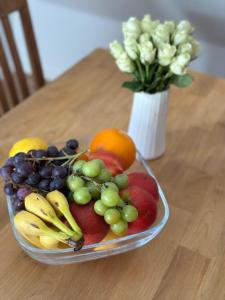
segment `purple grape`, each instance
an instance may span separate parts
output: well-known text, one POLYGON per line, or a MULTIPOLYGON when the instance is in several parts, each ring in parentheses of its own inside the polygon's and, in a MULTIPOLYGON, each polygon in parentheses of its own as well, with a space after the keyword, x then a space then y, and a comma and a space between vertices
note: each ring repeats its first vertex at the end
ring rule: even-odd
POLYGON ((24 201, 19 199, 17 196, 15 196, 12 202, 13 209, 14 213, 16 213, 20 211, 25 209, 24 201))
POLYGON ((16 170, 21 176, 28 177, 30 173, 31 174, 33 170, 32 164, 30 162, 22 161, 18 163, 16 169, 16 170))
POLYGON ((9 166, 4 166, 0 169, 0 173, 4 180, 6 181, 10 179, 12 171, 13 171, 13 167, 9 166))
POLYGON ((14 171, 11 175, 11 180, 12 178, 13 183, 18 184, 19 184, 23 183, 24 179, 24 177, 22 177, 19 173, 15 172, 14 171))
POLYGON ((58 178, 56 177, 65 178, 63 177, 67 176, 68 172, 67 168, 62 166, 55 166, 57 167, 53 168, 52 175, 53 178, 58 178))
POLYGON ((47 156, 50 157, 57 157, 59 153, 59 152, 56 146, 49 146, 47 150, 47 156))
POLYGON ((39 173, 42 178, 50 178, 52 176, 52 172, 53 168, 52 166, 46 166, 42 167, 39 171, 39 173))
POLYGON ((26 157, 27 159, 27 154, 26 154, 22 152, 18 153, 17 153, 14 158, 14 164, 16 165, 20 162, 25 161, 26 157))
POLYGON ((36 158, 40 158, 45 157, 47 156, 47 152, 44 150, 36 150, 36 155, 35 153, 36 157, 36 158))
POLYGON ((6 195, 11 196, 15 193, 15 191, 12 184, 10 183, 6 184, 4 187, 4 191, 6 195))
POLYGON ((13 168, 15 166, 14 163, 14 157, 11 157, 7 159, 5 163, 5 166, 11 166, 13 168))
POLYGON ((50 180, 48 179, 42 179, 39 183, 38 187, 40 190, 49 191, 50 187, 50 180))
POLYGON ((42 149, 38 150, 31 150, 28 152, 31 157, 34 158, 41 158, 46 157, 47 153, 45 150, 41 150, 42 149))
POLYGON ((67 147, 63 148, 63 151, 68 155, 72 155, 76 154, 75 150, 67 147))
POLYGON ((39 183, 41 178, 39 174, 38 173, 34 173, 30 175, 29 176, 26 180, 26 184, 31 186, 34 187, 38 185, 39 183))
POLYGON ((26 196, 30 194, 32 191, 30 188, 22 187, 23 188, 19 188, 16 195, 17 195, 17 196, 19 200, 24 200, 26 196))
POLYGON ((50 191, 57 190, 59 190, 63 188, 64 186, 65 188, 66 182, 64 179, 60 178, 55 178, 57 179, 52 180, 50 184, 50 191))
POLYGON ((66 146, 66 147, 71 149, 74 150, 78 148, 79 144, 77 140, 75 139, 71 139, 67 141, 66 146))

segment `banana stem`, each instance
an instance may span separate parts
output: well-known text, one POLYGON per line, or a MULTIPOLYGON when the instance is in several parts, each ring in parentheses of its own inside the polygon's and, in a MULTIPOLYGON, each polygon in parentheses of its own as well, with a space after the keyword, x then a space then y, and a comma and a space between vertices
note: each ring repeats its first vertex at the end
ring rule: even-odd
POLYGON ((63 214, 72 228, 75 232, 76 233, 78 233, 81 237, 82 235, 82 231, 81 229, 76 222, 73 217, 70 211, 69 212, 69 208, 68 211, 64 212, 66 211, 63 211, 63 214))
POLYGON ((63 232, 65 233, 70 237, 72 237, 74 234, 74 232, 70 229, 60 220, 58 218, 54 218, 52 221, 53 224, 59 229, 63 232))
POLYGON ((49 227, 49 229, 43 232, 43 235, 46 235, 55 239, 59 241, 64 241, 70 238, 70 236, 69 236, 63 232, 57 232, 53 230, 52 231, 49 227))

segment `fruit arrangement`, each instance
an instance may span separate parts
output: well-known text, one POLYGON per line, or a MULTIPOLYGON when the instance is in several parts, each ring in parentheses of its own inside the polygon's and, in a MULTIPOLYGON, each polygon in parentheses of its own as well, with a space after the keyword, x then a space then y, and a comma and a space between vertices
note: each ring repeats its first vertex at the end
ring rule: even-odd
POLYGON ((80 151, 79 142, 75 139, 68 140, 64 146, 60 149, 53 145, 49 145, 43 140, 39 138, 30 138, 21 140, 13 145, 9 153, 9 157, 0 171, 2 177, 4 181, 4 192, 11 200, 14 213, 14 223, 17 230, 23 238, 36 247, 43 249, 58 249, 72 246, 76 250, 81 249, 83 245, 97 243, 110 237, 122 236, 137 233, 148 229, 154 222, 157 216, 157 202, 159 198, 157 185, 154 179, 146 173, 136 172, 129 172, 129 167, 133 164, 136 154, 135 146, 131 138, 121 131, 116 129, 106 129, 96 134, 92 140, 88 150, 80 151))

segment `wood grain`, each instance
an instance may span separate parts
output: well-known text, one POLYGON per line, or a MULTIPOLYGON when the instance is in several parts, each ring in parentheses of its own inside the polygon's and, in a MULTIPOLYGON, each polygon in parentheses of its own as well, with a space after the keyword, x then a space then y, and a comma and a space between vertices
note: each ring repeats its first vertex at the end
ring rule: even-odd
MULTIPOLYGON (((167 148, 164 156, 150 163, 164 190, 170 204, 171 212, 169 222, 159 237, 143 248, 121 255, 97 261, 68 266, 53 267, 37 263, 28 257, 18 246, 11 232, 4 197, 1 191, 0 230, 0 255, 1 259, 0 278, 0 300, 49 299, 106 299, 187 300, 225 300, 225 237, 224 199, 225 195, 224 179, 225 165, 225 123, 224 119, 225 111, 224 99, 225 87, 225 80, 193 72, 195 80, 192 86, 186 89, 171 88, 170 95, 167 136, 167 148)), ((132 93, 119 87, 126 77, 118 71, 113 61, 105 50, 97 50, 74 67, 57 80, 40 90, 24 102, 9 112, 0 119, 0 164, 4 161, 13 142, 25 136, 41 136, 48 141, 65 140, 71 136, 80 139, 84 136, 93 135, 96 131, 105 127, 117 127, 127 130, 132 100, 132 93)))

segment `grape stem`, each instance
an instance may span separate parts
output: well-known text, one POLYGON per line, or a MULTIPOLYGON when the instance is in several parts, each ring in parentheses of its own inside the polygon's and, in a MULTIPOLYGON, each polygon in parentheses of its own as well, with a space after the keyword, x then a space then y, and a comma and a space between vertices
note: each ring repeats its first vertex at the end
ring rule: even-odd
POLYGON ((63 160, 71 160, 69 159, 75 160, 87 152, 87 150, 83 150, 85 151, 82 151, 74 155, 70 155, 58 157, 50 157, 34 158, 27 158, 24 160, 33 161, 46 161, 63 160))

